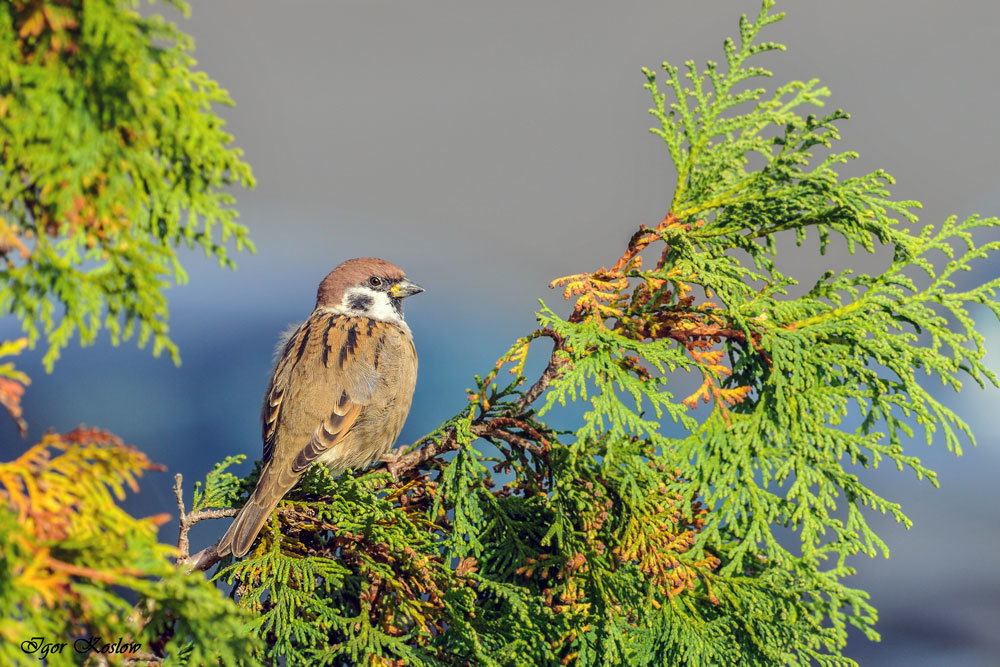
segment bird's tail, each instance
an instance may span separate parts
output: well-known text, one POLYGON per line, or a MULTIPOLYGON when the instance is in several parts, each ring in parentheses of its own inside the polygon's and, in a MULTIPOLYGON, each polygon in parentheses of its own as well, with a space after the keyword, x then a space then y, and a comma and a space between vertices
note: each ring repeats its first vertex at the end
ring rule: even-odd
POLYGON ((269 475, 266 468, 261 474, 258 484, 248 501, 240 511, 227 531, 216 545, 216 552, 220 557, 232 552, 234 557, 241 557, 248 552, 271 512, 280 500, 298 481, 298 476, 289 476, 290 479, 275 479, 278 477, 285 478, 285 475, 269 475))

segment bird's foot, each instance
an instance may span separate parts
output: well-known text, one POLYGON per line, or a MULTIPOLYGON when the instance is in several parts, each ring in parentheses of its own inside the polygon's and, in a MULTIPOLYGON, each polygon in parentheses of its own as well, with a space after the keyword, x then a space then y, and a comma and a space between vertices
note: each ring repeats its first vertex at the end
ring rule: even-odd
POLYGON ((390 453, 384 455, 378 459, 386 464, 386 468, 392 477, 394 483, 399 483, 400 473, 398 468, 400 461, 400 455, 391 451, 390 453))

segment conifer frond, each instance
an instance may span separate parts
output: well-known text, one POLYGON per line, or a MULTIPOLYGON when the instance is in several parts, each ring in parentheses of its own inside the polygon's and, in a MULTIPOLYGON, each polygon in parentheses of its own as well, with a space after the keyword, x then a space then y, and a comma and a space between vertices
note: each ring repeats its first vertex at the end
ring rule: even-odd
MULTIPOLYGON (((163 18, 139 12, 133 0, 12 0, 0 4, 0 310, 18 319, 26 337, 0 344, 0 356, 12 355, 44 338, 43 363, 50 372, 61 350, 74 339, 86 346, 105 328, 114 344, 134 336, 140 347, 151 342, 154 355, 166 350, 177 363, 179 355, 168 334, 165 287, 187 280, 176 251, 181 244, 202 249, 224 266, 232 266, 229 252, 252 248, 245 229, 237 223, 230 186, 252 186, 251 174, 212 106, 229 103, 228 95, 194 65, 191 40, 163 18)), ((62 435, 51 433, 16 459, 0 465, 0 665, 37 660, 51 665, 147 662, 238 665, 260 640, 241 631, 249 616, 204 580, 189 577, 173 565, 179 551, 156 541, 157 527, 167 520, 166 514, 139 520, 129 515, 119 503, 144 472, 161 468, 108 433, 82 427, 62 435)), ((29 378, 6 360, 0 366, 0 401, 25 435, 20 400, 29 378)), ((203 500, 211 504, 232 498, 233 479, 218 479, 203 500)), ((186 13, 185 3, 169 0, 169 5, 186 13)))
MULTIPOLYGON (((127 489, 137 490, 137 480, 145 471, 159 469, 141 453, 106 432, 81 427, 63 435, 52 433, 13 461, 0 463, 0 603, 5 611, 0 659, 5 664, 19 664, 26 658, 20 643, 31 637, 43 637, 52 642, 72 640, 74 634, 104 638, 103 644, 124 636, 125 643, 136 642, 146 653, 155 641, 174 660, 183 653, 196 665, 211 661, 234 666, 245 651, 255 647, 256 639, 240 636, 243 614, 203 580, 187 577, 170 562, 174 549, 157 542, 156 529, 170 518, 166 514, 135 520, 118 505, 127 489), (143 618, 132 605, 137 596, 154 612, 143 618)), ((80 654, 73 651, 48 655, 49 665, 76 664, 80 654)))
POLYGON ((227 471, 230 466, 238 465, 246 459, 245 455, 228 456, 222 461, 214 466, 213 470, 207 474, 204 484, 197 482, 193 490, 192 511, 196 511, 212 507, 230 507, 239 497, 244 485, 237 476, 227 471))
MULTIPOLYGON (((191 39, 161 17, 140 15, 129 1, 89 0, 83 3, 13 0, 0 9, 0 238, 0 308, 18 317, 32 345, 43 336, 47 347, 44 362, 50 371, 62 348, 76 336, 83 345, 92 343, 103 327, 115 345, 134 336, 141 347, 151 341, 154 355, 166 350, 177 363, 180 355, 168 334, 165 290, 171 282, 182 283, 188 279, 176 253, 177 246, 197 247, 224 266, 233 266, 230 250, 254 249, 243 226, 237 223, 230 185, 252 186, 253 178, 220 118, 210 110, 217 104, 232 104, 227 93, 202 72, 195 72, 191 39)), ((186 11, 184 3, 170 3, 186 11)))

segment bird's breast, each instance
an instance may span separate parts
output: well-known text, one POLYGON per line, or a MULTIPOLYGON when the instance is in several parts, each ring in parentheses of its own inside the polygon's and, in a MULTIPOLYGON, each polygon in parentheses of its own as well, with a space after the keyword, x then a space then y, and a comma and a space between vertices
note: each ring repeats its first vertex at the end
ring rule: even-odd
POLYGON ((390 323, 369 319, 330 314, 317 318, 299 342, 301 354, 289 380, 278 436, 291 449, 306 445, 313 432, 343 395, 361 407, 356 420, 340 441, 316 458, 337 473, 348 467, 355 468, 373 463, 391 450, 408 415, 416 382, 417 358, 410 332, 390 323))

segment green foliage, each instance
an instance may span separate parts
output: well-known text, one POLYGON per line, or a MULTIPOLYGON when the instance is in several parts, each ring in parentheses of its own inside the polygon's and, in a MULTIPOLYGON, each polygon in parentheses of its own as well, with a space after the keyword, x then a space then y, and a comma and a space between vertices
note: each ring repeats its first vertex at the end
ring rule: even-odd
MULTIPOLYGON (((258 657, 276 660, 283 657, 297 664, 357 664, 366 660, 376 646, 379 653, 421 663, 428 653, 407 641, 417 637, 428 639, 441 634, 444 624, 463 625, 473 611, 471 595, 464 593, 462 579, 443 561, 435 529, 423 514, 397 502, 406 491, 378 494, 375 489, 385 484, 385 473, 370 473, 358 479, 347 475, 335 481, 324 467, 313 467, 292 496, 282 504, 256 550, 247 558, 220 571, 230 584, 239 579, 240 603, 257 615, 252 627, 267 639, 268 648, 258 657)), ((219 477, 206 479, 206 495, 218 495, 219 477)))
POLYGON ((143 519, 132 518, 117 505, 127 488, 137 490, 136 477, 156 467, 142 454, 103 431, 80 428, 65 435, 50 434, 15 460, 0 466, 0 558, 0 603, 6 614, 0 633, 0 663, 15 664, 42 657, 40 644, 67 642, 71 645, 48 656, 48 665, 76 665, 88 654, 71 646, 77 638, 98 637, 97 645, 137 642, 140 650, 127 653, 154 657, 154 645, 167 664, 181 664, 184 655, 189 664, 236 664, 259 640, 242 632, 246 615, 203 579, 186 575, 170 562, 175 550, 156 541, 157 526, 170 519, 165 515, 143 519), (25 653, 22 643, 41 637, 37 650, 25 653))
MULTIPOLYGON (((159 17, 143 17, 125 0, 11 0, 0 4, 0 308, 19 319, 27 336, 0 344, 0 357, 17 354, 44 334, 48 348, 43 360, 49 371, 62 349, 76 336, 86 345, 105 327, 116 344, 136 333, 140 347, 152 339, 154 355, 165 349, 178 361, 177 349, 168 337, 165 287, 186 278, 176 253, 180 244, 199 248, 231 267, 226 244, 252 249, 244 228, 237 224, 228 185, 252 185, 252 177, 211 106, 229 99, 205 74, 193 71, 190 39, 159 17)), ((0 663, 6 665, 44 659, 48 665, 78 664, 88 659, 88 638, 95 638, 93 647, 130 645, 128 652, 105 656, 117 663, 140 659, 167 664, 239 664, 261 641, 243 631, 250 617, 202 578, 188 576, 173 565, 177 550, 156 541, 157 530, 170 516, 135 519, 118 504, 143 472, 161 468, 105 431, 81 428, 64 435, 50 433, 15 460, 0 463, 0 639, 0 663)), ((6 360, 0 366, 0 402, 25 434, 20 401, 29 378, 6 360)), ((203 500, 216 503, 230 497, 216 493, 203 500)))
POLYGON ((215 465, 212 471, 207 474, 203 492, 201 483, 197 482, 193 490, 192 511, 197 511, 213 507, 228 507, 239 497, 241 486, 241 480, 231 473, 227 472, 227 468, 233 465, 238 465, 246 459, 245 455, 228 456, 221 462, 215 465))
MULTIPOLYGON (((957 391, 965 377, 997 385, 971 314, 977 304, 1000 316, 996 278, 966 291, 956 287, 955 275, 1000 249, 1000 241, 977 242, 998 220, 977 217, 916 229, 915 203, 889 200, 890 176, 882 172, 842 179, 835 169, 856 154, 831 150, 845 112, 801 116, 803 107, 820 107, 829 92, 815 81, 786 83, 771 94, 751 84, 770 73, 749 63, 752 56, 785 47, 757 41, 760 30, 782 18, 766 0, 756 20, 741 19, 739 42, 725 41, 725 66, 686 64, 686 77, 668 63, 663 91, 654 72, 644 69, 660 136, 675 164, 678 177, 670 211, 655 228, 640 227, 612 268, 557 279, 575 306, 566 318, 542 304, 538 330, 518 340, 471 392, 465 410, 407 449, 395 464, 399 482, 377 470, 333 480, 319 467, 276 510, 251 556, 219 570, 268 643, 261 660, 294 664, 580 664, 681 665, 757 664, 854 664, 842 655, 850 625, 875 640, 876 613, 864 592, 846 586, 850 556, 889 554, 868 520, 873 509, 909 526, 900 506, 864 485, 856 473, 885 461, 934 482, 934 474, 905 449, 917 429, 959 454, 970 429, 925 386, 929 375, 957 391), (798 281, 776 269, 777 239, 784 232, 803 242, 814 229, 822 252, 839 235, 851 251, 892 248, 892 263, 880 274, 826 273, 801 297, 788 295, 798 281), (528 386, 524 367, 542 337, 554 344, 544 371, 528 386), (668 387, 692 373, 702 381, 695 393, 680 399, 668 387), (542 419, 577 420, 573 431, 555 431, 542 419), (572 401, 585 404, 585 414, 558 415, 572 401), (497 380, 505 366, 515 377, 508 385, 497 380)), ((213 473, 204 496, 232 501, 233 479, 213 473)))
MULTIPOLYGON (((137 333, 140 347, 152 339, 154 355, 166 349, 178 363, 178 350, 168 337, 166 286, 187 280, 177 254, 177 246, 200 247, 224 266, 232 266, 226 243, 252 250, 245 228, 237 223, 228 185, 253 185, 252 176, 212 106, 230 103, 227 93, 203 73, 192 70, 191 39, 158 16, 143 17, 132 8, 139 3, 125 0, 48 1, 13 0, 0 7, 0 283, 0 308, 19 317, 32 345, 44 332, 48 348, 44 360, 48 369, 77 332, 82 344, 92 343, 103 326, 115 344, 137 333)), ((175 7, 187 11, 184 3, 170 2, 175 7)))

